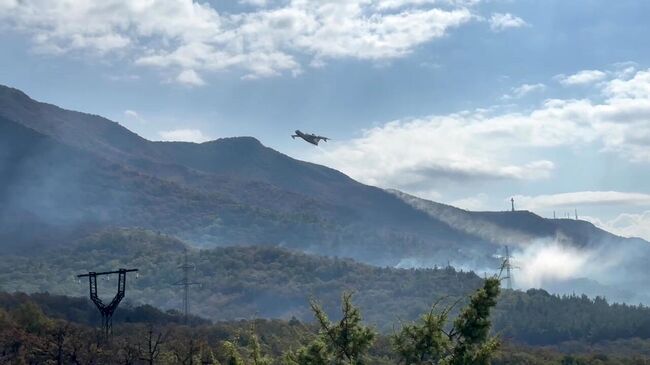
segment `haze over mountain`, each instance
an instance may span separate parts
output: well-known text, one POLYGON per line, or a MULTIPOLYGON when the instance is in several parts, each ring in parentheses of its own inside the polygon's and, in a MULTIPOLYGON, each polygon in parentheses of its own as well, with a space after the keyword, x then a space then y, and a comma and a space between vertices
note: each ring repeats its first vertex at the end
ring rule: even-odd
POLYGON ((33 100, 19 90, 1 86, 0 94, 0 237, 6 249, 28 253, 27 247, 60 244, 101 227, 115 226, 148 228, 177 236, 197 246, 264 245, 282 246, 311 253, 348 257, 371 264, 407 267, 451 264, 459 267, 481 271, 494 271, 499 265, 503 245, 511 245, 521 262, 520 285, 560 287, 569 280, 571 289, 632 301, 648 301, 648 293, 636 290, 639 284, 650 277, 644 263, 650 256, 648 243, 639 239, 627 239, 610 234, 584 221, 568 219, 545 219, 526 211, 504 212, 473 212, 362 184, 331 168, 296 160, 264 146, 253 137, 226 138, 198 144, 182 142, 154 142, 142 138, 116 123, 99 116, 70 111, 33 100))

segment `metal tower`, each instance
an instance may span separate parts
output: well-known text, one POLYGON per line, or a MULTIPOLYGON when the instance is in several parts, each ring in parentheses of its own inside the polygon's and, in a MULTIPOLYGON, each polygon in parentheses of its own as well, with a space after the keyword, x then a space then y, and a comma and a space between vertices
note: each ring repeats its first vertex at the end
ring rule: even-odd
POLYGON ((185 249, 184 254, 184 260, 183 265, 179 266, 179 269, 183 270, 183 279, 173 285, 182 286, 183 288, 183 306, 184 320, 186 325, 188 323, 189 311, 189 290, 190 286, 195 285, 200 285, 200 283, 194 282, 190 282, 189 277, 189 270, 195 268, 195 266, 188 263, 187 253, 187 249, 185 249))
POLYGON ((116 271, 102 272, 90 272, 86 274, 77 275, 78 278, 85 277, 89 277, 89 288, 90 298, 98 309, 102 317, 102 323, 101 325, 105 336, 108 337, 112 332, 112 317, 119 304, 125 295, 126 277, 126 272, 137 272, 139 269, 125 269, 121 268, 116 271), (117 293, 108 305, 104 304, 98 295, 97 284, 97 276, 108 275, 112 274, 118 274, 118 288, 117 293))
POLYGON ((513 265, 511 259, 513 258, 510 256, 509 247, 505 245, 505 256, 502 257, 503 261, 500 269, 499 278, 503 273, 505 269, 506 276, 502 278, 506 279, 506 289, 512 289, 512 270, 518 268, 513 265))

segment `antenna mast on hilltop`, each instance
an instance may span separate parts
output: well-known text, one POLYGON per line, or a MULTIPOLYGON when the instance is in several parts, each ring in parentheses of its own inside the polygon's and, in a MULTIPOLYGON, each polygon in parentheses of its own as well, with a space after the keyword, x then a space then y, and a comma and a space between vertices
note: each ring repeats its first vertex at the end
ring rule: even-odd
POLYGON ((195 266, 188 263, 187 250, 186 248, 184 251, 184 260, 183 265, 179 266, 179 269, 183 270, 183 279, 173 285, 184 287, 183 288, 183 307, 184 319, 186 325, 188 323, 189 313, 189 290, 190 286, 195 285, 200 285, 198 282, 189 282, 189 270, 195 268, 195 266))

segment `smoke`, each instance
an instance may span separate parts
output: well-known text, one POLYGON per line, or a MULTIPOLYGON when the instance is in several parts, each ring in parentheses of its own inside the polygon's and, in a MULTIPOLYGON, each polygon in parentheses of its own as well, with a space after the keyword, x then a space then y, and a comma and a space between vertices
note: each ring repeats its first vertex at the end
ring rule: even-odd
POLYGON ((594 252, 566 246, 553 241, 545 240, 539 240, 529 245, 514 252, 513 266, 517 266, 515 285, 519 288, 525 289, 530 288, 538 288, 542 287, 546 284, 553 282, 584 277, 586 273, 592 270, 591 262, 592 264, 596 256, 594 252))
MULTIPOLYGON (((452 266, 474 271, 481 274, 493 275, 503 255, 497 253, 503 245, 510 245, 513 258, 512 263, 516 267, 512 272, 514 288, 525 290, 532 288, 542 288, 557 294, 586 294, 591 297, 598 296, 605 297, 611 301, 650 304, 650 290, 645 289, 650 278, 650 271, 647 264, 650 259, 650 246, 648 242, 637 239, 622 239, 612 236, 603 235, 589 239, 583 242, 573 242, 571 238, 559 231, 553 236, 540 239, 524 231, 532 224, 526 220, 514 221, 512 227, 505 227, 485 219, 488 215, 466 211, 454 207, 428 201, 393 190, 389 191, 416 208, 460 231, 476 236, 493 243, 493 261, 485 260, 461 258, 449 260, 452 266)), ((400 267, 431 267, 435 264, 441 266, 440 260, 419 257, 400 261, 400 267)), ((576 237, 580 239, 581 235, 577 229, 576 237)), ((519 217, 525 217, 524 211, 519 217)))
POLYGON ((634 304, 643 303, 650 304, 650 291, 646 290, 646 284, 650 277, 650 272, 647 268, 647 263, 650 256, 650 245, 643 241, 610 242, 606 241, 594 246, 578 247, 570 242, 558 240, 542 239, 532 242, 526 246, 519 246, 514 249, 512 264, 516 267, 513 271, 513 283, 515 288, 525 290, 532 288, 542 288, 557 294, 585 294, 591 297, 599 296, 607 298, 610 302, 624 302, 634 304))
POLYGON ((386 191, 398 197, 411 206, 426 213, 430 216, 446 224, 455 229, 481 238, 499 245, 506 244, 515 245, 532 240, 534 237, 519 230, 504 228, 485 219, 478 218, 471 212, 451 206, 426 200, 392 189, 387 189, 386 191))

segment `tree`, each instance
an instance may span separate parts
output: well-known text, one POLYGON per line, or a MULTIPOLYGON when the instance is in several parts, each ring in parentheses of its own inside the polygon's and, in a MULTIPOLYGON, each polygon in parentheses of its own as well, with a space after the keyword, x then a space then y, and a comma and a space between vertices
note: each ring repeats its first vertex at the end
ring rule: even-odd
POLYGON ((450 307, 439 313, 436 312, 436 304, 434 304, 429 312, 423 315, 419 323, 410 324, 403 326, 400 333, 393 336, 393 347, 401 363, 408 364, 436 364, 448 354, 451 347, 451 341, 449 337, 445 332, 444 328, 447 322, 447 315, 450 307))
POLYGON ((258 336, 257 336, 253 322, 251 326, 249 347, 250 353, 250 358, 252 362, 252 365, 270 365, 272 362, 272 360, 266 356, 263 355, 261 351, 261 347, 258 336))
POLYGON ((456 342, 453 353, 453 357, 450 364, 455 365, 463 365, 468 364, 478 365, 489 364, 491 357, 499 345, 498 340, 494 337, 490 337, 489 333, 491 325, 490 316, 491 309, 496 305, 498 296, 500 292, 500 281, 496 276, 485 280, 483 288, 479 289, 471 298, 469 304, 461 313, 454 323, 454 330, 450 335, 456 342))
POLYGON ((310 305, 319 325, 320 329, 318 338, 305 347, 298 350, 289 360, 299 365, 315 365, 332 364, 341 365, 345 364, 356 365, 365 364, 365 357, 373 342, 376 335, 374 331, 368 327, 362 325, 360 310, 352 304, 352 293, 343 293, 342 298, 342 318, 336 323, 331 322, 323 309, 316 301, 312 300, 310 305))
POLYGON ((220 365, 219 361, 216 358, 212 350, 206 342, 201 343, 199 353, 195 362, 196 364, 207 365, 220 365))
POLYGON ((226 365, 245 365, 245 364, 238 350, 236 345, 232 342, 228 341, 224 341, 222 345, 224 352, 226 356, 226 365))
POLYGON ((329 365, 331 356, 325 343, 321 338, 317 338, 307 345, 302 347, 296 351, 287 353, 285 357, 285 363, 288 365, 329 365))
POLYGON ((448 314, 453 306, 447 308, 439 313, 435 312, 435 304, 429 313, 423 316, 419 323, 404 326, 400 332, 393 336, 393 345, 401 363, 408 365, 433 364, 448 365, 488 365, 499 344, 497 339, 489 335, 490 325, 490 311, 495 305, 500 289, 500 280, 494 277, 485 280, 483 287, 475 292, 470 299, 469 303, 460 313, 449 332, 445 331, 448 314))
POLYGON ((166 336, 161 332, 155 333, 153 326, 149 326, 144 339, 144 344, 138 344, 138 349, 141 354, 140 360, 145 361, 147 364, 152 365, 155 363, 160 354, 160 347, 164 342, 166 336))
POLYGON ((54 329, 48 334, 47 340, 50 350, 51 357, 55 360, 57 365, 61 365, 65 363, 65 348, 67 344, 70 331, 70 324, 61 321, 56 323, 54 329))

